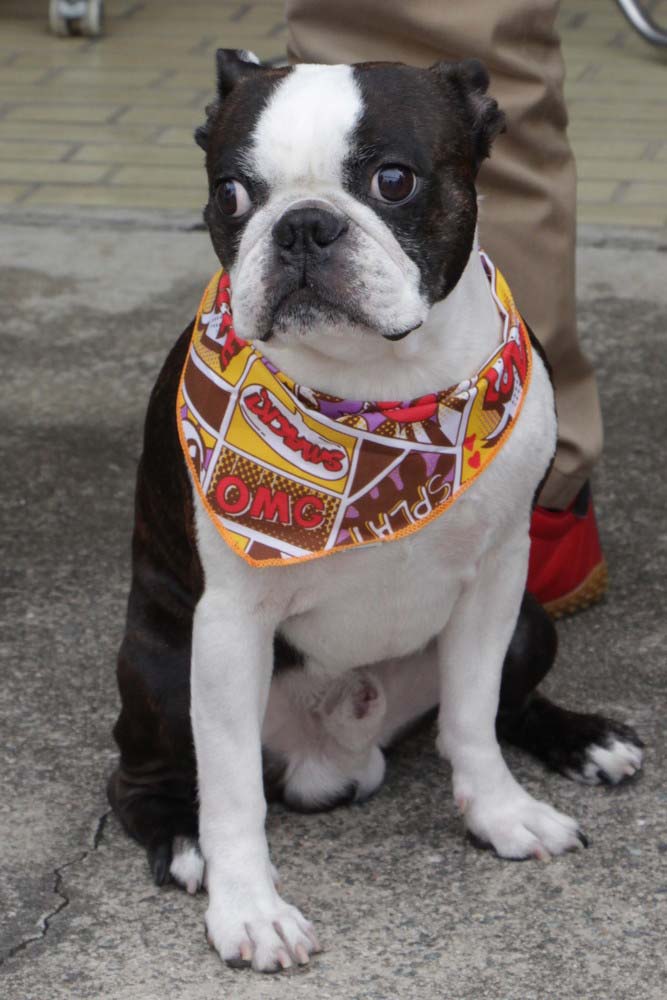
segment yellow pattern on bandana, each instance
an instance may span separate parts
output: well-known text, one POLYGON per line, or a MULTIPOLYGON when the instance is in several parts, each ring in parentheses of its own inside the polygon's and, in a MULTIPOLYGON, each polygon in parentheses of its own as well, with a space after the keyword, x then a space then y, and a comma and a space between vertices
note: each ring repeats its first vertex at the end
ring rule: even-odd
POLYGON ((182 448, 195 486, 211 518, 227 543, 252 566, 286 565, 369 544, 394 540, 418 529, 449 509, 498 453, 514 427, 530 381, 532 364, 530 338, 502 275, 483 253, 482 259, 502 321, 502 339, 497 349, 471 378, 451 388, 406 402, 344 400, 299 385, 279 370, 252 345, 237 338, 233 330, 228 275, 222 270, 211 279, 199 307, 177 397, 177 421, 182 448))

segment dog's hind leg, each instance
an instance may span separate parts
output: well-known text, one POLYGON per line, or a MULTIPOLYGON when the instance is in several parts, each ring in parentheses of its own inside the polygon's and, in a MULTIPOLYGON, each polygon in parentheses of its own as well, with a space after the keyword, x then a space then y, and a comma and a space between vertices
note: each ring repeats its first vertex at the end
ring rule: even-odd
POLYGON ((438 698, 438 678, 434 643, 413 656, 353 670, 338 679, 321 678, 301 668, 276 671, 271 688, 263 732, 265 791, 269 799, 280 798, 297 811, 320 811, 369 798, 381 785, 385 770, 384 751, 428 718, 433 720, 438 698))
POLYGON ((281 798, 293 809, 304 812, 324 811, 354 801, 362 801, 374 793, 383 781, 385 768, 384 757, 378 745, 386 706, 384 691, 373 670, 357 669, 335 680, 314 676, 301 668, 277 672, 272 683, 262 733, 266 798, 281 798))
POLYGON ((120 749, 120 763, 108 782, 108 795, 114 810, 127 832, 146 847, 154 879, 159 885, 169 879, 174 837, 197 837, 196 770, 190 719, 190 674, 191 640, 194 608, 202 590, 202 572, 194 541, 191 492, 178 441, 174 406, 177 384, 189 344, 191 326, 182 334, 167 359, 151 395, 145 425, 143 451, 137 477, 132 558, 132 584, 128 604, 125 632, 118 658, 117 674, 122 706, 113 732, 120 749))
POLYGON ((109 781, 108 790, 109 799, 125 830, 147 849, 152 874, 158 885, 168 881, 174 837, 197 837, 196 773, 189 715, 189 676, 191 616, 185 607, 178 615, 176 594, 172 593, 172 608, 165 603, 163 589, 155 579, 151 580, 150 595, 142 586, 142 572, 135 567, 135 576, 129 602, 127 628, 118 659, 118 680, 123 706, 113 731, 120 750, 120 762, 109 781))
POLYGON ((535 691, 553 663, 556 655, 557 639, 555 626, 546 611, 527 593, 524 598, 518 623, 504 663, 497 726, 497 731, 500 738, 531 753, 552 769, 586 784, 616 784, 641 769, 643 744, 633 729, 624 724, 600 715, 567 711, 535 691))

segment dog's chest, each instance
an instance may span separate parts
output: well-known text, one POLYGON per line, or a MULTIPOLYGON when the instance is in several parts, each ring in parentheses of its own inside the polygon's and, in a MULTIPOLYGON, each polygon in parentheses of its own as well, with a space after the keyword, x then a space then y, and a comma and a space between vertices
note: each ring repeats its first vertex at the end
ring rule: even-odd
POLYGON ((447 531, 444 521, 426 526, 412 537, 342 554, 304 567, 303 579, 295 589, 290 603, 292 612, 280 627, 288 640, 308 657, 312 667, 335 673, 392 657, 404 656, 418 649, 444 627, 464 583, 474 575, 486 532, 476 519, 470 505, 466 512, 462 504, 459 518, 448 515, 447 531))
MULTIPOLYGON (((217 592, 243 611, 249 627, 254 619, 268 619, 315 667, 333 673, 415 652, 446 626, 463 587, 484 570, 485 555, 500 546, 510 554, 513 546, 526 542, 532 497, 553 453, 555 434, 553 398, 546 371, 539 358, 535 358, 534 374, 521 417, 500 455, 451 509, 407 537, 334 554, 296 565, 260 568, 251 567, 224 542, 202 504, 195 498, 198 545, 206 580, 206 591, 217 592)), ((525 563, 509 559, 507 573, 525 573, 525 563)))

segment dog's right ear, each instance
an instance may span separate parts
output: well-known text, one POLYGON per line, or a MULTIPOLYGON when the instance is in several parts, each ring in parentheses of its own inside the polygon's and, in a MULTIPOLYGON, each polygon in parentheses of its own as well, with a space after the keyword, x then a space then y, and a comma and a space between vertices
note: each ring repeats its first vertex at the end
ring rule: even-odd
POLYGON ((219 49, 216 52, 216 68, 217 102, 206 107, 207 122, 195 130, 194 137, 197 144, 203 149, 207 149, 211 121, 220 104, 234 88, 239 81, 255 74, 262 68, 259 60, 255 54, 247 50, 219 49))
POLYGON ((254 53, 247 50, 219 49, 216 52, 216 71, 218 96, 221 101, 227 96, 239 81, 255 74, 261 69, 260 61, 254 53))

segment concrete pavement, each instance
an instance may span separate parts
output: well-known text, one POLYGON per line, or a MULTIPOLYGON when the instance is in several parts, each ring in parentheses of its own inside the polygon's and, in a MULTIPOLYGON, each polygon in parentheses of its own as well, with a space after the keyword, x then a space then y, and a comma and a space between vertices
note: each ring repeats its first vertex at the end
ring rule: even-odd
POLYGON ((113 663, 121 632, 128 578, 133 478, 146 399, 167 348, 188 320, 214 264, 207 235, 175 217, 24 217, 5 217, 0 232, 10 260, 0 277, 0 320, 3 333, 2 452, 2 654, 0 842, 0 995, 7 1000, 231 1000, 317 997, 321 1000, 401 1000, 412 997, 457 1000, 665 1000, 667 907, 666 680, 667 496, 664 399, 667 241, 659 231, 583 230, 580 251, 580 323, 585 344, 599 371, 608 445, 594 487, 613 584, 606 604, 559 625, 562 654, 548 689, 567 705, 602 710, 634 723, 649 746, 642 779, 620 789, 579 787, 512 752, 511 765, 529 790, 579 817, 592 842, 589 850, 544 864, 502 862, 466 843, 450 797, 448 774, 433 750, 433 733, 408 742, 392 759, 387 783, 376 798, 362 806, 308 818, 272 808, 268 836, 288 897, 313 918, 326 950, 307 970, 278 978, 228 970, 208 948, 203 935, 204 898, 152 886, 143 854, 108 816, 103 787, 115 756, 110 730, 118 708, 113 663))

